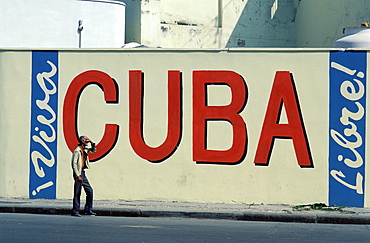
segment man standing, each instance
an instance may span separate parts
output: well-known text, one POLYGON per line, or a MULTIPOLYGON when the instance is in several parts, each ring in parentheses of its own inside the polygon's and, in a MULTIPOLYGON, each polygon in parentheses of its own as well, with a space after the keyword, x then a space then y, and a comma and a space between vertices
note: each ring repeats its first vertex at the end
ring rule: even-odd
POLYGON ((82 217, 79 212, 80 210, 80 199, 82 186, 84 188, 86 195, 86 203, 84 209, 84 214, 93 216, 97 215, 92 211, 93 199, 93 191, 87 178, 85 174, 85 169, 89 169, 89 162, 88 153, 96 152, 95 142, 94 144, 87 136, 80 136, 79 139, 79 143, 77 147, 74 151, 72 156, 72 160, 71 162, 73 171, 74 183, 74 192, 73 203, 72 216, 82 217), (91 144, 91 148, 87 148, 89 143, 91 144))

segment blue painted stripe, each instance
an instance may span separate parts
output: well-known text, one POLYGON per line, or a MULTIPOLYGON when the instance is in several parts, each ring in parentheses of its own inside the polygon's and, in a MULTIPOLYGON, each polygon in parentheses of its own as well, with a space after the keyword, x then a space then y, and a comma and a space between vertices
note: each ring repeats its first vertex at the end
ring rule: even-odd
POLYGON ((329 204, 339 206, 364 207, 365 166, 366 104, 366 87, 367 53, 362 51, 360 52, 346 52, 341 51, 330 53, 330 83, 329 106, 329 204))
POLYGON ((31 118, 30 141, 30 164, 29 187, 29 198, 37 198, 56 199, 57 156, 57 133, 58 101, 58 52, 54 51, 32 51, 32 72, 31 105, 31 118))

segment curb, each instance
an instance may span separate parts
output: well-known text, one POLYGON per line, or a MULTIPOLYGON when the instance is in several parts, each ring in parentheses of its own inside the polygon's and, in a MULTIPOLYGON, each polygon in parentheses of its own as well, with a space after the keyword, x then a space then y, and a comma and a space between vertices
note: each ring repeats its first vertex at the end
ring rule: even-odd
POLYGON ((72 210, 61 207, 46 207, 28 206, 0 206, 0 213, 20 213, 39 214, 55 214, 59 215, 70 214, 72 210))
POLYGON ((142 211, 142 216, 145 217, 170 217, 187 218, 208 219, 222 219, 237 220, 237 216, 233 213, 219 212, 194 212, 174 211, 156 211, 152 210, 150 211, 142 211))
POLYGON ((327 215, 317 215, 317 223, 334 224, 370 224, 370 216, 368 215, 329 215, 325 214, 327 215))
MULTIPOLYGON (((100 216, 135 217, 164 217, 210 219, 237 220, 244 221, 254 221, 277 222, 308 223, 337 224, 370 224, 370 215, 340 215, 318 214, 295 214, 273 213, 247 212, 199 212, 195 211, 189 212, 182 211, 150 210, 142 210, 135 208, 107 208, 97 207, 93 210, 100 216)), ((71 215, 71 207, 61 206, 32 206, 20 205, 14 206, 6 205, 4 206, 0 205, 0 213, 14 213, 37 214, 71 215)))
POLYGON ((252 212, 248 213, 245 213, 239 216, 237 220, 252 221, 265 221, 280 222, 284 222, 305 223, 318 223, 316 219, 317 219, 317 215, 313 215, 311 214, 307 215, 301 214, 293 214, 273 213, 261 213, 252 212))

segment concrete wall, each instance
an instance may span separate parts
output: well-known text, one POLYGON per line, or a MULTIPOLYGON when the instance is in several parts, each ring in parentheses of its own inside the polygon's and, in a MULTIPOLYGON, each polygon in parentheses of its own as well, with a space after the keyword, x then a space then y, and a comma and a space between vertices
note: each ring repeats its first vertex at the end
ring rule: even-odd
POLYGON ((346 27, 359 26, 363 22, 368 21, 367 17, 370 13, 370 6, 367 0, 312 0, 308 1, 296 0, 206 0, 202 1, 192 0, 121 0, 113 1, 83 0, 60 0, 56 1, 38 0, 25 1, 0 1, 0 11, 3 23, 0 27, 0 32, 4 34, 0 41, 0 47, 29 47, 33 48, 42 47, 79 47, 81 38, 81 47, 121 47, 124 43, 137 42, 152 47, 175 48, 219 48, 250 47, 332 47, 334 41, 342 36, 342 29, 346 27), (78 31, 78 20, 83 20, 83 30, 80 35, 78 31), (125 3, 128 9, 125 15, 125 3))
MULTIPOLYGON (((251 0, 247 1, 240 1, 246 4, 239 13, 239 17, 234 25, 229 25, 230 30, 226 32, 230 32, 226 47, 294 47, 295 43, 294 32, 296 13, 299 6, 299 1, 285 0, 274 0, 262 1, 251 0)), ((225 24, 228 22, 231 16, 236 14, 230 10, 236 11, 228 6, 225 6, 226 13, 223 15, 225 24)), ((231 21, 232 24, 235 21, 231 21)))
POLYGON ((354 1, 344 0, 311 0, 307 1, 301 1, 297 14, 295 31, 296 35, 296 47, 333 47, 333 43, 338 39, 343 36, 343 28, 348 27, 359 27, 361 23, 369 21, 370 7, 370 2, 366 0, 358 0, 354 1))
POLYGON ((90 157, 95 160, 87 174, 94 188, 96 199, 157 200, 239 203, 275 203, 298 204, 321 202, 349 206, 369 206, 366 172, 365 146, 368 140, 365 131, 367 121, 366 102, 367 52, 332 52, 321 50, 244 50, 239 49, 214 51, 147 50, 110 50, 17 51, 0 51, 0 130, 3 155, 0 161, 0 197, 71 198, 73 183, 70 162, 71 152, 77 144, 76 136, 85 134, 98 144, 98 152, 90 157), (345 124, 353 126, 351 130, 345 130, 345 124))
MULTIPOLYGON (((260 47, 332 47, 335 40, 342 36, 343 27, 359 26, 368 19, 370 8, 369 2, 365 0, 352 1, 348 0, 247 0, 213 0, 203 1, 191 0, 187 1, 177 0, 146 0, 141 2, 141 43, 153 47, 160 46, 166 48, 207 48, 260 47)), ((132 11, 128 4, 128 12, 132 11)), ((131 3, 136 3, 139 0, 135 0, 131 3)), ((127 18, 128 23, 133 22, 127 18)))
POLYGON ((126 43, 134 42, 138 43, 142 43, 141 36, 141 0, 134 0, 126 1, 122 0, 126 5, 126 14, 125 39, 126 43))
MULTIPOLYGON (((141 29, 140 33, 141 39, 140 43, 153 47, 176 48, 207 48, 273 46, 277 47, 292 46, 294 43, 294 24, 293 22, 298 4, 298 0, 293 1, 281 0, 277 1, 273 0, 264 1, 260 0, 255 1, 239 0, 233 0, 201 1, 191 0, 186 2, 179 0, 174 1, 166 0, 147 0, 141 2, 141 29)), ((138 20, 130 15, 136 15, 138 0, 127 1, 128 14, 127 24, 133 23, 135 27, 138 20)), ((127 31, 127 36, 128 40, 138 39, 133 37, 127 31)), ((128 30, 134 28, 127 26, 128 30)))

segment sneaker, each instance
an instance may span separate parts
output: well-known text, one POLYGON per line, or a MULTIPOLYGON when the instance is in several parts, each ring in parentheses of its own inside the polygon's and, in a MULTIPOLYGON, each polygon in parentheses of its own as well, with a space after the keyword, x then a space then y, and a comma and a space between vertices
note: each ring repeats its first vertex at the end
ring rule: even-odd
POLYGON ((71 216, 80 217, 82 216, 78 213, 72 213, 71 216))
POLYGON ((95 213, 91 211, 84 211, 84 215, 96 216, 96 213, 95 213))

